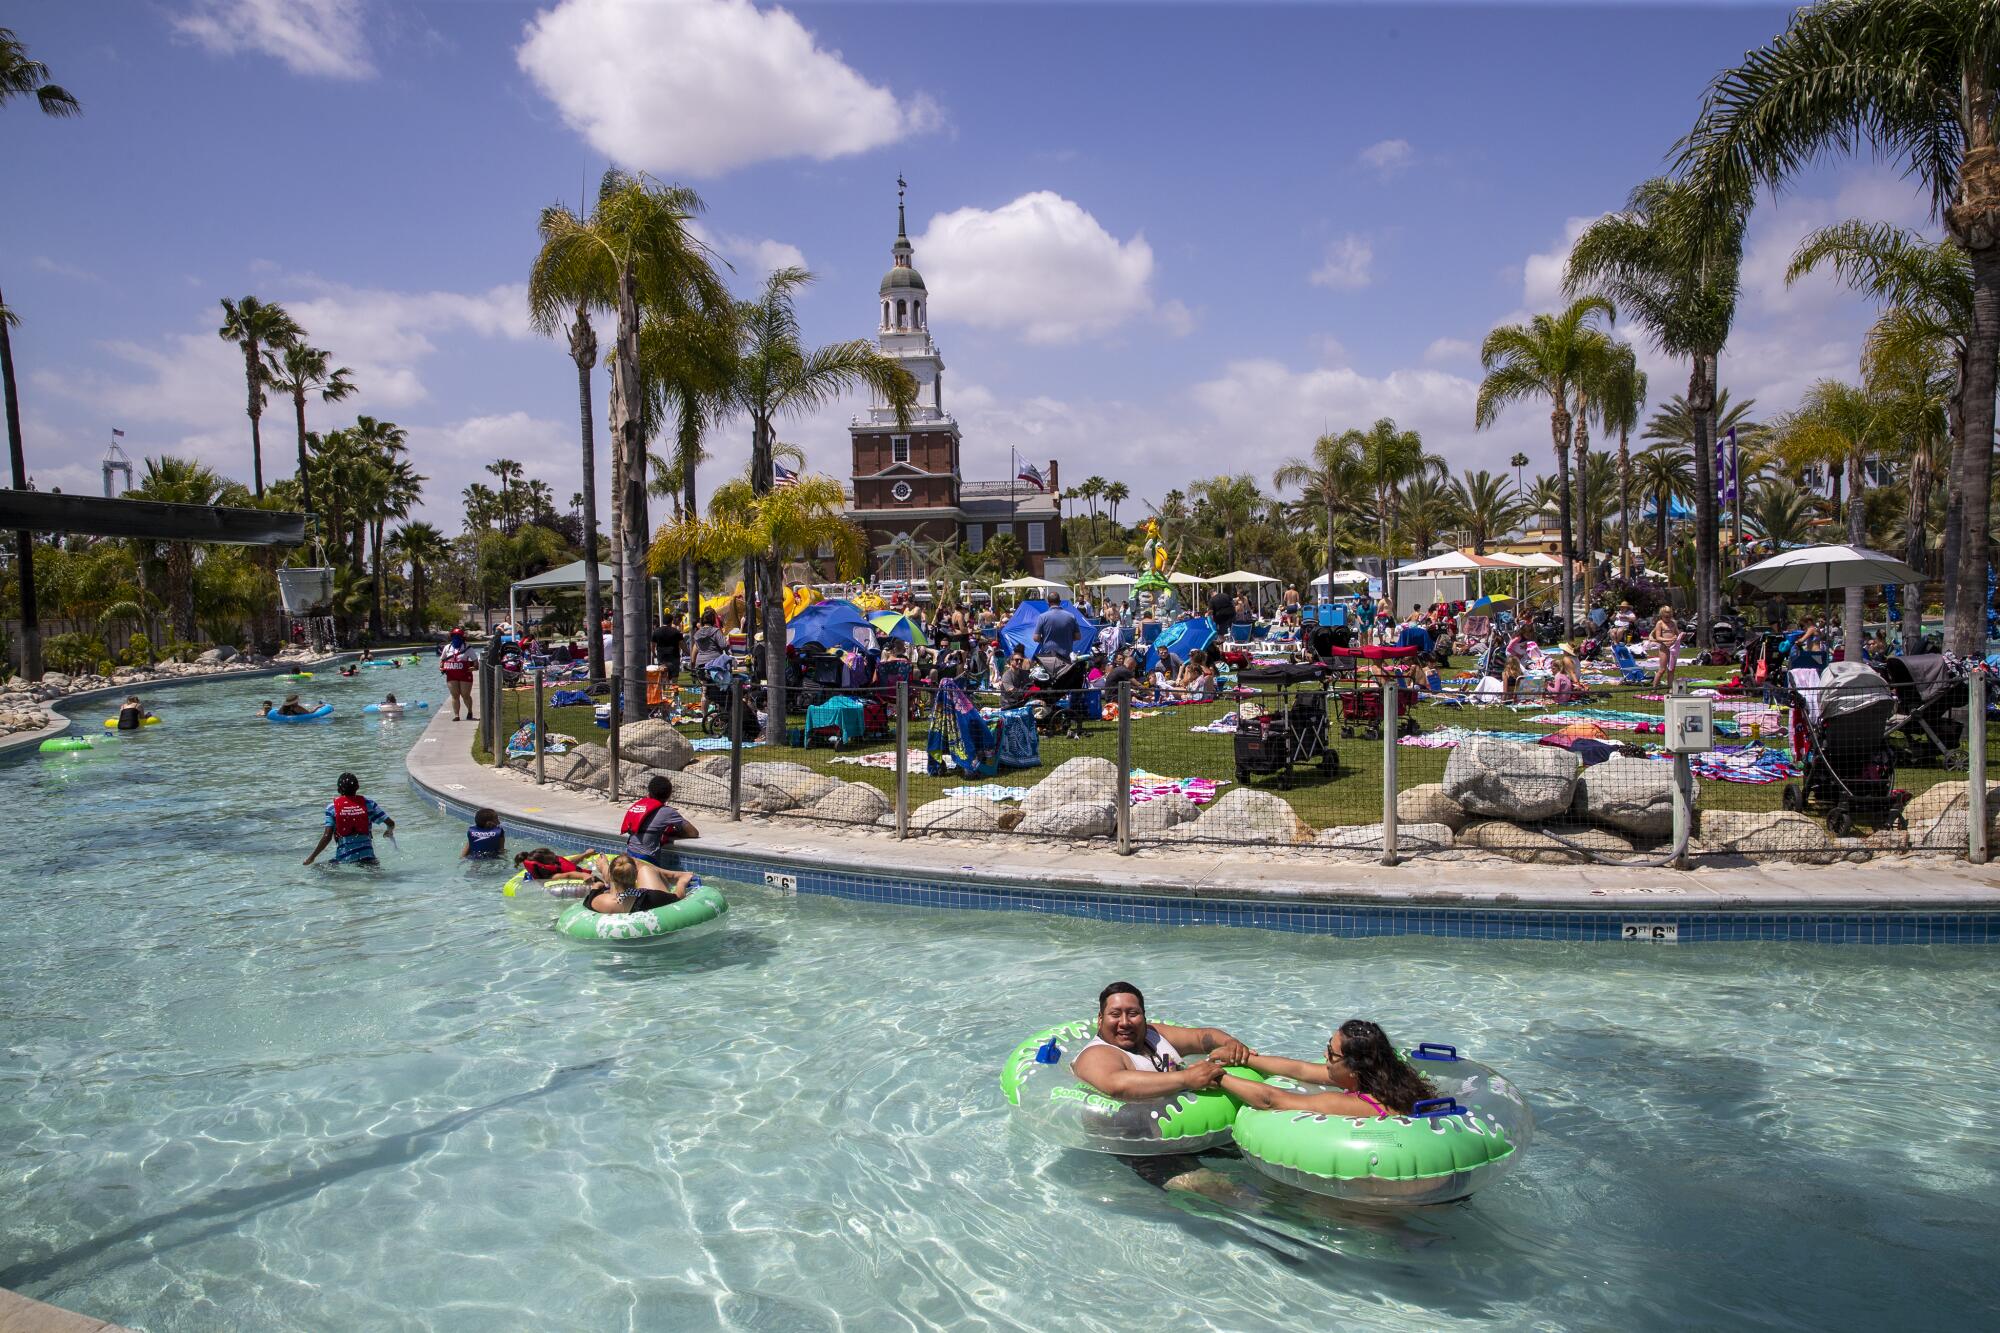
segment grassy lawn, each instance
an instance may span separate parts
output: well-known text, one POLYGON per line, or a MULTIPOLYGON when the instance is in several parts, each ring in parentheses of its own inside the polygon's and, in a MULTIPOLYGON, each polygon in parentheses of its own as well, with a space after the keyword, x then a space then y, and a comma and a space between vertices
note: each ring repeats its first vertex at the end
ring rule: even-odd
MULTIPOLYGON (((1377 822, 1381 817, 1383 742, 1361 736, 1341 737, 1336 716, 1328 738, 1340 759, 1338 773, 1328 775, 1314 762, 1297 766, 1287 787, 1276 777, 1253 777, 1250 785, 1284 796, 1303 819, 1316 827, 1377 822)), ((1234 700, 1168 709, 1135 718, 1132 729, 1133 766, 1168 778, 1201 777, 1235 781, 1233 736, 1189 732, 1233 710, 1234 700)), ((890 738, 869 738, 846 748, 759 745, 746 752, 746 762, 796 762, 845 781, 866 782, 893 796, 895 770, 833 761, 873 751, 894 752, 890 738)), ((1028 787, 1067 758, 1085 755, 1117 759, 1117 725, 1113 722, 1086 723, 1082 738, 1041 737, 1039 769, 1007 770, 971 782, 1028 787)), ((1527 721, 1537 713, 1487 707, 1449 707, 1421 702, 1411 714, 1425 733, 1448 727, 1545 734, 1558 728, 1527 721)), ((1700 804, 1705 808, 1771 812, 1780 808, 1781 783, 1755 784, 1703 781, 1700 804)), ((1441 781, 1450 750, 1398 746, 1398 790, 1441 781)), ((1648 687, 1598 688, 1573 706, 1663 715, 1663 704, 1635 697, 1653 691, 1648 687)), ((589 707, 546 709, 547 728, 598 744, 606 740, 589 707)), ((910 766, 911 805, 921 805, 968 780, 926 776, 920 759, 910 766)), ((1903 766, 1897 770, 1896 784, 1917 794, 1940 780, 1964 778, 1942 768, 1903 766)), ((505 695, 502 714, 510 731, 533 716, 532 694, 522 690, 505 695)), ((1683 680, 1716 681, 1733 674, 1729 668, 1682 668, 1683 680)), ((910 747, 921 751, 929 730, 928 715, 911 718, 910 747)), ((1610 730, 1608 738, 1657 745, 1660 738, 1610 730)), ((699 724, 683 723, 681 729, 692 738, 700 735, 699 724)), ((1766 733, 1765 742, 1783 745, 1787 738, 1766 733)), ((491 762, 482 743, 474 752, 491 762)))

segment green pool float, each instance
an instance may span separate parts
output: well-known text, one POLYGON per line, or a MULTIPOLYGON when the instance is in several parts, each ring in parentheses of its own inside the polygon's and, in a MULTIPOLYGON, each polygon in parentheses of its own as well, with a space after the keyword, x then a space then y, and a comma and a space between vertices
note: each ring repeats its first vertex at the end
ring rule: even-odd
POLYGON ((46 739, 39 744, 38 751, 44 754, 66 753, 92 750, 93 743, 85 737, 57 736, 46 739))
POLYGON ((1379 1117, 1328 1116, 1309 1112, 1245 1108, 1236 1119, 1233 1138, 1244 1158, 1265 1175, 1307 1191, 1355 1203, 1391 1206, 1439 1204, 1464 1199, 1504 1175, 1519 1159, 1533 1134, 1533 1113, 1516 1088, 1490 1068, 1458 1055, 1454 1046, 1427 1043, 1408 1054, 1413 1066, 1434 1084, 1438 1097, 1417 1102, 1411 1115, 1379 1117))
POLYGON ((553 929, 569 938, 591 942, 636 943, 691 933, 720 919, 728 909, 719 891, 698 882, 681 900, 647 911, 622 914, 597 913, 579 901, 570 902, 556 918, 553 929))
MULTIPOLYGON (((1097 1035, 1095 1019, 1085 1019, 1041 1030, 1018 1045, 1003 1064, 1000 1085, 1017 1118, 1029 1124, 1038 1132, 1065 1147, 1124 1155, 1150 1155, 1199 1152, 1229 1142, 1242 1104, 1218 1088, 1179 1092, 1170 1097, 1127 1101, 1111 1097, 1076 1078, 1063 1058, 1079 1051, 1097 1035)), ((1264 1081, 1263 1075, 1247 1068, 1233 1067, 1228 1071, 1246 1079, 1264 1081)))

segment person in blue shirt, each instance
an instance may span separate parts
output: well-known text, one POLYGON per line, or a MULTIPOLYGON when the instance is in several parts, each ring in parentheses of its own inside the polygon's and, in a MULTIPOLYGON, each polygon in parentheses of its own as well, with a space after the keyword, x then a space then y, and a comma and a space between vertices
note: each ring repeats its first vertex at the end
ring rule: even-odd
POLYGON ((1066 660, 1073 656, 1080 628, 1077 618, 1071 610, 1059 602, 1053 602, 1037 619, 1035 625, 1036 657, 1056 655, 1066 660))
POLYGON ((1422 622, 1420 614, 1413 612, 1412 616, 1401 628, 1396 643, 1397 647, 1415 647, 1421 656, 1427 656, 1431 650, 1431 636, 1422 622))
POLYGON ((486 860, 498 860, 503 856, 505 847, 505 834, 496 811, 489 808, 482 808, 476 812, 473 826, 467 830, 467 844, 461 854, 461 859, 486 860))
POLYGON ((337 846, 333 862, 372 865, 378 864, 372 837, 372 825, 379 823, 393 837, 394 822, 375 801, 360 795, 358 779, 353 773, 341 773, 337 780, 337 796, 325 809, 325 822, 322 837, 304 863, 310 866, 331 842, 337 846))

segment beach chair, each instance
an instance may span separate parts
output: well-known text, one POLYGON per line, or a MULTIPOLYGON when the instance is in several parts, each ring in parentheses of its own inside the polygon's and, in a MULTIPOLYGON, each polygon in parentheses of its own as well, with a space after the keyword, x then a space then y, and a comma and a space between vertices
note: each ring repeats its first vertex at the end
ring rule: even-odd
POLYGON ((1623 683, 1632 684, 1645 683, 1649 678, 1648 673, 1640 667, 1628 646, 1622 643, 1611 644, 1614 662, 1619 672, 1623 683))

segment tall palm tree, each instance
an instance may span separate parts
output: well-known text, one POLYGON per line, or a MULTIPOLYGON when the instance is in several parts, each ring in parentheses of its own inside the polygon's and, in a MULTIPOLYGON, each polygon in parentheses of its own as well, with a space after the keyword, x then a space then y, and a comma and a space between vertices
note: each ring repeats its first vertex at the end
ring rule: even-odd
MULTIPOLYGON (((10 29, 0 28, 0 106, 19 97, 33 96, 42 114, 60 118, 80 113, 80 102, 63 88, 48 81, 47 65, 28 57, 25 46, 10 29)), ((22 675, 32 683, 44 674, 34 572, 32 534, 22 530, 15 535, 20 585, 22 675)), ((27 484, 18 392, 11 349, 11 330, 19 321, 0 295, 0 387, 4 392, 13 489, 25 489, 27 484)))
MULTIPOLYGON (((146 459, 138 484, 125 494, 132 498, 174 504, 210 506, 223 502, 233 491, 240 496, 241 490, 204 465, 170 455, 146 459)), ((197 544, 185 541, 165 541, 158 544, 165 569, 165 584, 176 634, 183 640, 192 641, 196 633, 195 580, 197 544)))
POLYGON ((1509 464, 1516 472, 1515 485, 1517 491, 1525 492, 1522 480, 1522 470, 1532 462, 1526 453, 1517 452, 1510 457, 1509 464))
POLYGON ((1693 487, 1691 450, 1662 440, 1644 449, 1636 456, 1634 481, 1637 491, 1650 499, 1653 516, 1655 543, 1663 576, 1668 564, 1672 506, 1675 500, 1686 501, 1693 487))
POLYGON ((238 300, 220 299, 225 316, 217 334, 223 341, 236 343, 244 355, 247 392, 247 411, 252 427, 254 495, 261 500, 264 493, 261 453, 261 415, 266 402, 266 375, 261 356, 262 349, 283 347, 302 338, 305 332, 280 305, 264 303, 253 295, 238 300))
POLYGON ((1378 554, 1384 562, 1385 594, 1391 606, 1395 605, 1395 558, 1391 550, 1390 533, 1396 526, 1398 500, 1403 486, 1425 474, 1445 476, 1448 468, 1442 458, 1425 452, 1419 432, 1399 429, 1392 419, 1384 417, 1365 430, 1350 430, 1342 436, 1354 449, 1375 492, 1378 554))
POLYGON ((429 571, 450 558, 450 546, 440 531, 428 522, 404 523, 389 540, 389 548, 409 565, 410 610, 405 630, 414 637, 423 635, 429 628, 428 617, 429 571))
MULTIPOLYGON (((809 349, 804 345, 795 307, 795 293, 813 279, 803 268, 783 267, 768 275, 760 297, 737 305, 735 326, 740 338, 726 401, 751 420, 751 487, 755 496, 773 492, 776 425, 779 418, 810 412, 857 386, 866 385, 893 408, 898 426, 906 425, 917 391, 916 381, 906 370, 862 338, 809 349)), ((757 560, 758 599, 764 632, 771 717, 782 719, 785 666, 785 642, 780 560, 769 558, 757 560)))
MULTIPOLYGON (((1955 566, 1962 529, 1962 510, 1956 485, 1961 469, 1959 454, 1965 438, 1962 428, 1968 345, 1973 319, 1973 273, 1966 249, 1949 240, 1934 242, 1888 224, 1851 220, 1813 232, 1801 242, 1786 273, 1787 284, 1824 265, 1851 288, 1872 297, 1886 307, 1869 333, 1869 354, 1907 365, 1925 362, 1938 353, 1951 362, 1945 405, 1949 457, 1941 469, 1947 486, 1942 545, 1943 604, 1949 622, 1959 589, 1955 566)), ((1927 496, 1931 478, 1912 473, 1912 484, 1927 496)))
POLYGON ((1780 188, 1823 154, 1867 148, 1898 161, 1928 188, 1933 211, 1971 262, 1974 296, 1967 343, 1957 468, 1951 487, 1963 508, 1956 568, 1946 575, 1959 586, 1947 627, 1947 648, 1964 656, 1983 654, 1986 640, 1983 591, 1988 563, 1996 373, 2000 368, 2000 55, 2000 25, 1991 0, 1830 0, 1796 12, 1784 32, 1713 79, 1694 128, 1679 142, 1677 166, 1703 198, 1724 203, 1745 199, 1758 185, 1780 188))
POLYGON ((577 375, 581 447, 581 489, 578 494, 581 517, 584 576, 584 617, 589 658, 589 679, 595 683, 606 678, 602 636, 599 630, 603 616, 599 574, 593 415, 591 373, 596 364, 598 343, 590 317, 591 304, 598 294, 590 289, 589 271, 573 272, 563 266, 565 248, 558 244, 552 252, 549 241, 570 235, 579 224, 575 216, 558 206, 543 211, 538 230, 545 244, 532 265, 528 289, 531 324, 544 335, 563 330, 577 375))
POLYGON ((1399 533, 1407 539, 1418 558, 1426 557, 1446 532, 1460 525, 1464 517, 1455 486, 1444 476, 1427 472, 1412 479, 1402 490, 1398 512, 1399 533))
POLYGON ((1619 526, 1619 569, 1621 577, 1630 576, 1632 475, 1629 436, 1638 427, 1647 394, 1647 376, 1637 367, 1635 353, 1629 344, 1619 344, 1600 387, 1598 405, 1606 432, 1616 432, 1619 440, 1617 470, 1619 526))
POLYGON ((500 503, 502 515, 503 529, 510 534, 518 527, 518 508, 513 494, 512 483, 524 474, 524 468, 518 461, 500 458, 486 464, 484 470, 498 479, 500 483, 500 503))
MULTIPOLYGON (((697 512, 697 470, 710 459, 704 445, 706 436, 730 411, 729 395, 738 339, 733 306, 712 314, 647 319, 640 332, 643 433, 648 440, 670 429, 675 443, 668 467, 675 509, 685 516, 697 512)), ((689 558, 680 569, 682 590, 690 609, 699 607, 698 561, 689 558)))
POLYGON ((1594 296, 1577 299, 1562 313, 1534 315, 1528 324, 1498 326, 1487 335, 1481 353, 1485 374, 1475 405, 1475 425, 1481 429, 1492 425, 1505 405, 1537 399, 1549 401, 1551 435, 1558 466, 1562 612, 1565 636, 1572 635, 1575 599, 1573 541, 1570 508, 1569 451, 1573 421, 1569 405, 1576 384, 1600 380, 1614 355, 1612 342, 1594 322, 1597 316, 1616 318, 1610 301, 1594 296))
POLYGON ((1714 624, 1720 612, 1719 524, 1714 452, 1716 391, 1720 355, 1734 320, 1749 195, 1732 195, 1726 207, 1692 187, 1655 177, 1635 187, 1624 210, 1587 226, 1572 249, 1564 279, 1567 292, 1600 294, 1647 330, 1659 351, 1688 358, 1691 367, 1687 402, 1694 416, 1697 643, 1712 647, 1714 624))
MULTIPOLYGON (((1885 432, 1893 438, 1891 453, 1903 475, 1905 561, 1918 570, 1925 570, 1932 495, 1947 460, 1953 433, 1949 422, 1960 371, 1944 342, 1930 339, 1906 340, 1892 336, 1871 338, 1864 353, 1862 370, 1869 386, 1885 403, 1885 432)), ((1903 604, 1904 642, 1912 645, 1921 637, 1922 585, 1907 589, 1903 604)))
POLYGON ((1247 473, 1199 479, 1190 486, 1197 514, 1218 533, 1225 549, 1225 560, 1231 572, 1237 568, 1239 540, 1256 517, 1262 498, 1254 478, 1247 473))
POLYGON ((338 402, 352 395, 356 390, 349 367, 332 367, 330 352, 295 340, 276 349, 266 348, 263 353, 265 382, 289 396, 295 408, 298 466, 304 506, 309 512, 314 508, 308 464, 305 406, 308 394, 317 392, 322 402, 338 402))
POLYGON ((542 247, 531 276, 530 309, 544 324, 576 307, 615 312, 617 333, 610 356, 611 386, 607 417, 612 439, 614 546, 619 572, 615 633, 628 714, 643 717, 646 697, 647 615, 647 456, 644 444, 640 330, 645 316, 717 315, 729 306, 728 292, 690 226, 703 204, 695 191, 613 169, 602 177, 595 209, 587 220, 556 206, 543 211, 540 227, 542 247))
POLYGON ((1111 523, 1116 527, 1118 522, 1118 511, 1120 504, 1130 498, 1130 490, 1127 484, 1121 481, 1112 481, 1107 484, 1104 490, 1104 499, 1107 505, 1111 523))
POLYGON ((1760 483, 1751 493, 1745 521, 1771 546, 1771 553, 1776 554, 1793 547, 1806 544, 1813 512, 1812 497, 1789 480, 1771 479, 1760 483))
POLYGON ((1345 436, 1329 433, 1319 436, 1307 457, 1290 459, 1273 472, 1273 486, 1279 490, 1297 488, 1302 492, 1304 500, 1314 505, 1324 517, 1325 568, 1330 598, 1338 565, 1339 516, 1354 506, 1356 497, 1365 491, 1369 482, 1363 473, 1357 446, 1345 436))
POLYGON ((1459 516, 1476 554, 1484 555, 1489 542, 1512 527, 1523 513, 1519 490, 1502 475, 1476 470, 1454 479, 1453 484, 1459 516))

